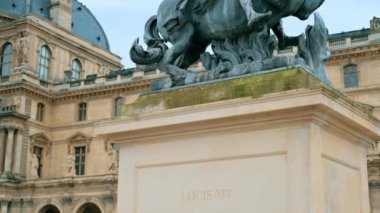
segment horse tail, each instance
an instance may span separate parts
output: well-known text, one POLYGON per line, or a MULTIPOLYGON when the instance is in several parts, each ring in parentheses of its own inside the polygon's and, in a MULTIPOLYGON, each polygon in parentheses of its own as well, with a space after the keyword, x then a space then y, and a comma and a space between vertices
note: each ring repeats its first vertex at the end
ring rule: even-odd
POLYGON ((157 26, 157 16, 152 16, 147 22, 145 26, 144 42, 148 45, 146 51, 139 43, 138 37, 134 42, 130 50, 130 54, 131 60, 137 64, 145 65, 157 63, 161 60, 164 54, 168 48, 164 41, 159 34, 157 26))

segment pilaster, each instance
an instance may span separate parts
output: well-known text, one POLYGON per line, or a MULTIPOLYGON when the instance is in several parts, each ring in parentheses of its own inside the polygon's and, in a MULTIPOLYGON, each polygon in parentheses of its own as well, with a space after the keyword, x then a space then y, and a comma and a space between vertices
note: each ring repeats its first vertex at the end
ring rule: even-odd
POLYGON ((5 130, 1 128, 0 129, 0 174, 3 173, 4 163, 5 147, 5 130))
POLYGON ((23 140, 22 132, 21 130, 17 130, 15 140, 15 146, 13 162, 13 170, 12 168, 13 173, 18 174, 22 173, 21 172, 20 167, 21 169, 21 161, 22 143, 22 138, 23 140))
POLYGON ((5 164, 4 169, 4 173, 11 173, 12 171, 12 165, 13 155, 14 137, 15 129, 11 128, 9 128, 8 131, 7 142, 6 147, 5 164))

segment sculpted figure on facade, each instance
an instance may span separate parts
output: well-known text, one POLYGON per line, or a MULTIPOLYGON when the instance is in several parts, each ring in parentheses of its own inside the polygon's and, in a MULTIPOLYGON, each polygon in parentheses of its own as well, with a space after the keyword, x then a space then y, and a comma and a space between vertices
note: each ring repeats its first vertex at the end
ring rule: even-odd
POLYGON ((70 177, 75 176, 75 156, 70 153, 68 156, 67 161, 67 163, 66 176, 70 177))
POLYGON ((36 154, 33 154, 32 156, 31 163, 31 167, 30 165, 31 170, 30 175, 32 179, 36 179, 39 178, 38 172, 39 166, 39 162, 38 158, 36 154))
POLYGON ((113 174, 117 173, 118 169, 118 166, 117 151, 111 148, 108 152, 108 171, 113 174))
POLYGON ((23 66, 27 64, 28 62, 29 43, 29 38, 26 32, 20 32, 17 37, 16 43, 15 45, 15 49, 17 60, 19 66, 23 66))
POLYGON ((144 41, 147 45, 147 50, 140 46, 138 38, 134 43, 130 51, 131 59, 137 64, 157 64, 159 69, 169 75, 171 82, 157 82, 153 85, 154 89, 159 89, 239 75, 264 71, 281 67, 296 66, 301 65, 306 67, 323 80, 328 81, 324 68, 324 62, 329 56, 326 44, 328 37, 328 32, 321 17, 317 14, 315 18, 315 25, 307 28, 305 34, 292 37, 286 35, 282 26, 281 19, 290 16, 294 16, 305 21, 313 12, 323 4, 324 0, 193 0, 164 0, 161 4, 156 15, 150 18, 146 24, 145 29, 144 41), (273 52, 277 45, 280 50, 296 45, 300 50, 296 57, 274 57, 273 52), (202 72, 188 70, 189 66, 200 60, 206 70, 202 72), (211 45, 213 53, 206 52, 206 48, 211 45), (230 8, 226 12, 223 8, 230 8))

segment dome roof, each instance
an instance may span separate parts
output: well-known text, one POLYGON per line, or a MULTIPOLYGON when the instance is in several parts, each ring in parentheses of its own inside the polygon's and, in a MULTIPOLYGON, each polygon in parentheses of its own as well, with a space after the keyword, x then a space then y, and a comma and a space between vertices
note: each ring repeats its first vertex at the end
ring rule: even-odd
MULTIPOLYGON (((103 29, 97 20, 88 8, 78 1, 74 0, 72 2, 72 32, 89 41, 105 49, 110 50, 108 40, 106 35, 103 29)), ((7 13, 14 16, 22 16, 29 13, 32 13, 39 16, 49 20, 51 19, 50 12, 50 0, 12 0, 10 1, 0 1, 0 12, 7 13)))

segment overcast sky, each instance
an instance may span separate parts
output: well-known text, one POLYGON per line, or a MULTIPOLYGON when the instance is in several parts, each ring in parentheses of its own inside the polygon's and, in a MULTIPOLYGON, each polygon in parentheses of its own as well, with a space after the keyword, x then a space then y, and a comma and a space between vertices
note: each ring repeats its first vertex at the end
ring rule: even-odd
MULTIPOLYGON (((126 68, 135 66, 130 60, 128 54, 132 42, 138 37, 142 37, 145 23, 149 17, 155 14, 159 5, 162 0, 110 0, 106 1, 94 0, 79 0, 91 10, 103 27, 107 35, 111 47, 111 51, 119 55, 123 58, 122 62, 126 68)), ((343 31, 347 31, 356 30, 369 27, 369 21, 375 16, 380 17, 380 0, 327 0, 324 4, 318 11, 323 16, 330 33, 339 33, 343 31)), ((303 32, 307 24, 312 24, 312 18, 305 22, 299 20, 293 17, 284 19, 285 27, 285 31, 290 35, 297 35, 303 32)))

